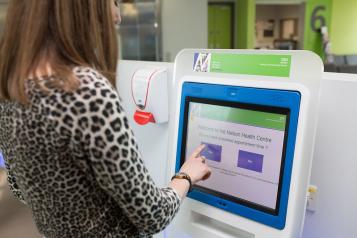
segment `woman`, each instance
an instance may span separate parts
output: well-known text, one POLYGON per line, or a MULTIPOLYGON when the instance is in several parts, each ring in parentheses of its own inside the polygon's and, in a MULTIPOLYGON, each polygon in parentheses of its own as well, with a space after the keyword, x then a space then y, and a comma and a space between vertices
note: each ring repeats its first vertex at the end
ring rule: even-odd
POLYGON ((0 149, 6 159, 10 185, 16 195, 31 208, 35 222, 40 232, 48 238, 83 237, 149 237, 166 227, 175 215, 190 186, 209 176, 210 171, 204 160, 199 154, 203 147, 199 147, 181 169, 182 174, 174 178, 167 188, 161 189, 155 186, 141 158, 136 141, 130 129, 119 98, 114 88, 117 59, 117 42, 114 24, 121 21, 114 0, 11 0, 9 6, 7 20, 0 47, 0 149))

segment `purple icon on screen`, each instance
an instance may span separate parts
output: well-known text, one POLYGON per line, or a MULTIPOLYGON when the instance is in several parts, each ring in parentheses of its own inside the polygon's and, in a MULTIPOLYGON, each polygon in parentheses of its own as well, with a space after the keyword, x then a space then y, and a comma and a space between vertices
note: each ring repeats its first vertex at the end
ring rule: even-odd
POLYGON ((2 155, 0 152, 0 168, 1 168, 5 167, 5 163, 2 155))
POLYGON ((262 173, 263 165, 263 160, 264 156, 263 155, 245 151, 241 150, 239 150, 238 159, 238 167, 249 170, 257 172, 262 173))
POLYGON ((202 149, 201 156, 203 156, 208 160, 219 162, 221 162, 222 146, 213 144, 209 144, 209 143, 202 142, 202 144, 206 145, 204 149, 203 150, 202 149))

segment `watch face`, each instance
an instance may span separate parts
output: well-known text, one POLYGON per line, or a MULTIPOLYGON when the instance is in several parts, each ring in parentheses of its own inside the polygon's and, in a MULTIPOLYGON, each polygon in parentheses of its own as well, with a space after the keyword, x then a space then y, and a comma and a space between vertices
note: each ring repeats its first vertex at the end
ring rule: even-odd
POLYGON ((178 174, 185 177, 189 177, 186 173, 182 172, 178 174))
POLYGON ((172 178, 172 179, 176 179, 174 178, 179 179, 188 179, 187 175, 186 177, 185 174, 180 173, 176 173, 172 178))
POLYGON ((180 173, 176 175, 178 176, 177 177, 181 179, 188 179, 188 176, 186 174, 180 173))

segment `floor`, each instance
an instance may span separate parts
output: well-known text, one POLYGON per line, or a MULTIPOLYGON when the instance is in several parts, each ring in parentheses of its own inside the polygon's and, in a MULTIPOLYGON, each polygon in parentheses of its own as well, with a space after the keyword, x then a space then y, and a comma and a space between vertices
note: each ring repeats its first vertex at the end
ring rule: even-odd
POLYGON ((8 188, 5 171, 0 168, 0 238, 41 238, 42 236, 38 233, 36 228, 33 222, 31 214, 29 210, 12 195, 8 188))

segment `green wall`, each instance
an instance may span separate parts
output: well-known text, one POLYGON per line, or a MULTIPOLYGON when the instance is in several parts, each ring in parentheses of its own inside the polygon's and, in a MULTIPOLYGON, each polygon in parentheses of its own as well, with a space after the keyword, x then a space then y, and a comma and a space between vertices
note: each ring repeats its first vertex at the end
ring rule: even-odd
POLYGON ((338 55, 353 54, 357 54, 357 32, 356 28, 357 18, 357 0, 306 0, 305 26, 304 39, 304 49, 313 51, 323 57, 323 51, 320 34, 312 30, 310 23, 313 11, 317 6, 323 6, 327 9, 318 11, 317 16, 323 16, 326 20, 330 35, 331 47, 331 52, 338 55))
MULTIPOLYGON (((256 4, 256 0, 235 0, 227 2, 235 2, 235 29, 234 34, 235 32, 234 48, 243 49, 251 49, 254 47, 255 39, 255 26, 256 4)), ((209 25, 209 29, 214 28, 215 23, 211 20, 214 18, 210 18, 210 16, 213 13, 209 11, 209 25)), ((224 0, 217 0, 216 2, 224 2, 224 0)), ((211 42, 211 40, 208 41, 211 42)))
POLYGON ((210 48, 229 49, 234 48, 234 43, 232 37, 234 33, 232 31, 233 24, 232 19, 235 9, 232 9, 232 6, 223 5, 215 4, 211 5, 211 3, 208 7, 208 47, 210 48))
POLYGON ((254 47, 255 37, 255 20, 256 8, 256 4, 255 0, 236 0, 236 37, 235 48, 244 49, 250 49, 254 47))
POLYGON ((331 38, 332 47, 331 51, 335 54, 357 54, 357 29, 356 25, 357 21, 357 0, 334 0, 332 10, 331 38))
MULTIPOLYGON (((318 28, 320 25, 319 16, 324 18, 329 29, 331 44, 332 42, 332 48, 331 50, 333 54, 357 54, 357 32, 356 28, 357 18, 357 0, 306 0, 305 5, 305 23, 303 49, 309 50, 313 51, 323 57, 323 50, 321 34, 312 29, 311 22, 314 17, 314 11, 318 7, 325 7, 315 12, 315 18, 317 18, 315 26, 318 28)), ((235 44, 234 43, 235 48, 245 49, 254 47, 255 37, 255 24, 256 4, 255 0, 235 0, 236 10, 236 20, 235 25, 236 29, 235 44)))
MULTIPOLYGON (((306 0, 305 17, 304 43, 303 49, 313 51, 323 57, 323 47, 322 43, 321 34, 313 29, 311 23, 315 15, 316 21, 315 26, 320 28, 321 24, 320 17, 324 18, 329 30, 331 29, 331 20, 332 4, 332 0, 306 0), (324 9, 317 10, 314 15, 314 10, 316 10, 320 7, 324 7, 324 9)), ((341 0, 336 0, 339 1, 341 0)))

